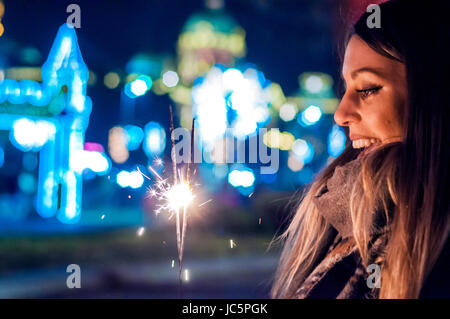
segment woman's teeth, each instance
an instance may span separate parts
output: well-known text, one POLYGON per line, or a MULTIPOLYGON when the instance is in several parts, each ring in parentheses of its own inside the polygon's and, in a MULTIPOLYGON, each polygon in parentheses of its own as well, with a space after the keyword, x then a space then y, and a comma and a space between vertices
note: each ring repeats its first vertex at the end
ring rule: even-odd
POLYGON ((364 138, 365 139, 361 139, 355 140, 352 142, 353 148, 357 149, 372 146, 370 145, 375 144, 380 142, 380 140, 373 138, 368 139, 364 138))

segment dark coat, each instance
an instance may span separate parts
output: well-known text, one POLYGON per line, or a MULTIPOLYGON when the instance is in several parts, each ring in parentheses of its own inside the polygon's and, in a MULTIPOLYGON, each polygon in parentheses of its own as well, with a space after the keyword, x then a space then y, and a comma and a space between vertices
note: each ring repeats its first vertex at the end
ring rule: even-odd
MULTIPOLYGON (((368 280, 373 283, 373 275, 370 279, 369 277, 373 272, 369 273, 362 264, 360 256, 352 237, 343 239, 337 234, 334 241, 328 248, 324 258, 318 263, 296 292, 293 298, 308 299, 371 299, 378 298, 378 288, 369 288, 368 280)), ((447 239, 447 243, 443 249, 439 258, 425 282, 420 294, 420 298, 450 298, 450 241, 447 239)), ((376 256, 385 245, 387 231, 374 239, 370 249, 371 255, 376 256)))
MULTIPOLYGON (((313 199, 318 211, 329 223, 332 231, 330 244, 319 255, 318 261, 314 266, 312 271, 306 278, 294 294, 294 298, 331 298, 335 299, 362 298, 378 298, 379 288, 374 287, 373 268, 369 272, 363 264, 360 255, 353 238, 353 226, 349 211, 349 195, 354 183, 362 183, 356 177, 361 168, 361 159, 358 158, 341 166, 336 167, 332 177, 328 179, 326 184, 313 199)), ((450 298, 450 241, 448 240, 439 258, 425 282, 420 294, 420 298, 450 298)), ((371 242, 369 246, 369 260, 368 265, 375 264, 380 264, 383 251, 387 241, 389 230, 385 216, 382 210, 378 210, 373 221, 377 226, 377 230, 371 233, 371 242)), ((388 203, 388 212, 394 211, 394 204, 391 199, 388 203)))

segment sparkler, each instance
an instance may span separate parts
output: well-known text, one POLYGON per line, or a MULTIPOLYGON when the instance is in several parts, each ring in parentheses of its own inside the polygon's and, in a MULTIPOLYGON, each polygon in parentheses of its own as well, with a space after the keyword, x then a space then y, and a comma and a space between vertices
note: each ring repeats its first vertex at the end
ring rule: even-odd
MULTIPOLYGON (((172 170, 173 180, 172 185, 167 179, 163 179, 151 165, 147 168, 158 178, 154 187, 149 189, 149 196, 158 198, 162 203, 156 211, 157 215, 162 211, 168 211, 171 213, 170 218, 175 213, 178 258, 179 264, 179 296, 181 297, 183 262, 184 247, 186 235, 186 231, 188 222, 188 207, 194 197, 190 181, 191 177, 191 172, 190 162, 193 162, 194 133, 195 127, 195 119, 192 120, 191 142, 191 160, 187 163, 185 179, 181 171, 177 171, 175 147, 175 138, 173 133, 174 129, 172 107, 169 105, 170 118, 171 152, 172 170), (182 217, 180 213, 182 210, 182 217)), ((151 179, 144 174, 138 169, 138 170, 145 178, 151 179)), ((154 162, 162 164, 162 160, 158 159, 154 162)), ((188 272, 185 271, 186 278, 188 278, 188 272)), ((172 260, 172 268, 175 263, 172 260)))

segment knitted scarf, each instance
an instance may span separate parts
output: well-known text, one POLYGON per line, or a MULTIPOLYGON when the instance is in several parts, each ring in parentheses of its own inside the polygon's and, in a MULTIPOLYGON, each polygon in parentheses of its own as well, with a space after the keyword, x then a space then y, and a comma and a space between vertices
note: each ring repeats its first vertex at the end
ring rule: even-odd
MULTIPOLYGON (((294 294, 293 298, 376 298, 376 291, 367 288, 367 275, 366 268, 362 265, 353 235, 353 226, 350 211, 350 195, 353 187, 362 187, 361 180, 357 178, 362 166, 362 158, 360 157, 341 166, 337 166, 332 176, 328 179, 326 184, 313 199, 313 201, 319 212, 338 233, 334 241, 328 248, 323 260, 319 261, 315 268, 306 278, 294 294)), ((373 237, 370 253, 373 257, 373 262, 382 253, 387 237, 387 227, 383 227, 381 232, 371 233, 373 237)))

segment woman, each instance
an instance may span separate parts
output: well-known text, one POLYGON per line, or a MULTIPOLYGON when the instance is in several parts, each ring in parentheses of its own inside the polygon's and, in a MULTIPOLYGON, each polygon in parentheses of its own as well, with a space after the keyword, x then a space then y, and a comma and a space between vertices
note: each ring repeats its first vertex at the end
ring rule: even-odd
POLYGON ((369 28, 367 22, 372 13, 366 13, 359 19, 347 41, 342 69, 345 92, 335 115, 335 122, 345 128, 351 141, 342 154, 323 170, 306 192, 288 228, 281 237, 285 242, 272 291, 273 298, 417 298, 450 297, 449 250, 447 239, 450 227, 449 200, 450 179, 449 168, 449 139, 450 75, 450 25, 446 16, 450 8, 448 1, 398 1, 381 3, 381 28, 369 28))

